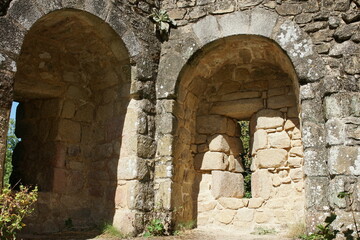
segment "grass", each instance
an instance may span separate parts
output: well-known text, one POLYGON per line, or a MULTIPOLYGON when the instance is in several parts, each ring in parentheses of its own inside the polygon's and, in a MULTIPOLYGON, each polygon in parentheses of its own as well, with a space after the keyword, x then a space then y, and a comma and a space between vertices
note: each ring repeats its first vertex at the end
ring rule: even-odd
POLYGON ((298 223, 292 224, 288 226, 288 230, 287 237, 294 239, 298 238, 306 234, 306 227, 305 223, 301 222, 302 223, 298 223))
POLYGON ((116 237, 117 238, 123 238, 126 236, 122 233, 116 228, 110 224, 105 223, 101 228, 101 230, 102 234, 98 237, 112 238, 116 237))
POLYGON ((270 228, 269 229, 267 228, 261 227, 257 227, 253 230, 255 231, 250 234, 257 235, 268 235, 275 234, 278 232, 274 229, 270 228))

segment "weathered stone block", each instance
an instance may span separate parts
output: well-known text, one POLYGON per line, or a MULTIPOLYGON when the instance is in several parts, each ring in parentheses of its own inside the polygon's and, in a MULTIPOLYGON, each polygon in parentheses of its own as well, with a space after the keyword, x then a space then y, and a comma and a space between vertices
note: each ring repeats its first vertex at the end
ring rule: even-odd
POLYGON ((261 97, 261 92, 253 91, 247 91, 245 92, 238 92, 230 93, 219 96, 220 97, 219 101, 229 101, 242 99, 253 98, 257 98, 261 97))
POLYGON ((284 127, 285 130, 289 130, 295 127, 296 125, 294 124, 298 124, 299 121, 297 119, 297 123, 296 120, 292 119, 287 119, 289 120, 286 120, 284 127))
POLYGON ((204 202, 202 202, 202 201, 198 203, 198 212, 205 212, 213 210, 216 206, 217 205, 217 201, 213 200, 212 201, 204 202))
POLYGON ((22 29, 20 30, 18 26, 8 18, 1 18, 0 23, 0 35, 2 36, 2 40, 0 44, 0 48, 7 51, 7 52, 11 52, 17 54, 19 54, 22 43, 25 33, 26 32, 22 29))
POLYGON ((120 231, 125 233, 132 234, 136 233, 137 230, 135 229, 136 213, 137 212, 126 209, 116 209, 115 212, 114 217, 113 226, 120 231), (126 219, 126 221, 123 220, 126 219))
POLYGON ((224 37, 233 35, 240 34, 248 33, 248 26, 250 22, 250 16, 248 13, 239 11, 232 14, 228 14, 223 16, 218 19, 218 22, 221 28, 221 32, 224 37), (240 23, 235 25, 234 25, 233 23, 235 22, 240 23))
POLYGON ((345 124, 339 119, 335 119, 335 118, 327 121, 325 125, 326 133, 326 140, 327 144, 332 145, 337 145, 342 144, 344 143, 345 131, 344 133, 345 124))
POLYGON ((240 154, 244 152, 243 145, 243 144, 240 138, 238 137, 231 137, 233 138, 228 138, 228 142, 230 149, 230 154, 235 155, 233 156, 238 156, 240 154))
POLYGON ((166 134, 158 139, 157 154, 157 155, 162 156, 171 156, 173 153, 173 136, 169 134, 166 134))
POLYGON ((302 128, 303 135, 302 139, 304 148, 319 147, 324 147, 326 138, 325 129, 323 124, 319 124, 311 122, 304 122, 303 125, 303 130, 302 128))
POLYGON ((332 146, 328 151, 329 160, 328 161, 329 170, 330 174, 334 174, 337 175, 341 174, 350 175, 360 175, 360 147, 356 146, 332 146))
POLYGON ((288 162, 289 167, 301 167, 303 163, 303 158, 299 157, 289 157, 287 162, 288 162))
POLYGON ((273 218, 273 212, 271 211, 262 211, 260 212, 256 212, 255 218, 255 222, 259 224, 264 223, 266 223, 272 220, 273 218))
POLYGON ((291 181, 297 182, 301 181, 303 178, 303 170, 301 168, 298 168, 294 169, 290 169, 290 174, 289 172, 290 178, 293 180, 291 181))
POLYGON ((301 5, 298 4, 284 3, 280 5, 279 5, 275 8, 278 14, 286 16, 287 15, 295 15, 300 14, 302 10, 301 5))
POLYGON ((259 150, 257 153, 256 157, 256 161, 260 168, 276 168, 282 166, 283 166, 287 159, 287 151, 283 149, 267 149, 263 150, 259 150))
POLYGON ((319 122, 319 123, 324 121, 324 116, 323 105, 318 103, 319 100, 315 99, 311 99, 313 100, 303 100, 302 103, 302 108, 301 117, 303 121, 319 122))
POLYGON ((228 158, 229 165, 228 169, 230 170, 228 171, 239 173, 244 172, 244 167, 242 163, 242 159, 238 157, 236 158, 235 159, 234 155, 230 155, 228 158))
POLYGON ((305 191, 307 194, 307 196, 305 204, 306 209, 315 209, 320 211, 324 211, 329 210, 328 195, 329 180, 331 180, 327 177, 320 177, 316 176, 318 177, 307 177, 306 181, 305 182, 305 191))
MULTIPOLYGON (((291 139, 294 141, 298 140, 301 144, 301 137, 302 135, 300 129, 297 127, 295 127, 291 132, 291 139)), ((289 134, 290 136, 290 131, 289 134)))
POLYGON ((346 121, 345 130, 345 135, 346 139, 345 141, 345 145, 358 145, 360 142, 360 120, 355 120, 355 122, 353 118, 353 120, 348 120, 346 121))
POLYGON ((257 129, 253 136, 252 154, 255 154, 259 149, 263 149, 267 147, 267 142, 268 144, 267 137, 268 139, 266 130, 261 129, 257 129))
POLYGON ((215 214, 215 219, 220 222, 225 224, 229 224, 233 219, 236 213, 236 211, 227 209, 223 209, 225 210, 218 211, 216 215, 215 214))
POLYGON ((59 121, 58 126, 58 131, 56 139, 61 141, 65 141, 73 143, 78 143, 80 142, 81 134, 81 130, 80 123, 78 122, 73 121, 65 119, 63 119, 59 121))
POLYGON ((220 35, 220 31, 219 26, 215 17, 211 16, 209 16, 199 21, 195 24, 192 27, 194 32, 199 39, 202 45, 204 45, 214 40, 220 35))
POLYGON ((272 186, 271 175, 268 171, 267 169, 260 169, 251 174, 251 186, 252 196, 256 198, 256 197, 260 197, 264 199, 268 199, 270 196, 272 190, 272 186))
MULTIPOLYGON (((84 105, 77 107, 76 112, 74 118, 76 120, 86 122, 92 122, 94 119, 94 106, 91 104, 84 104, 84 105)), ((70 107, 68 114, 70 115, 71 113, 71 104, 70 106, 63 106, 65 107, 70 107)), ((113 112, 112 106, 108 108, 110 108, 113 112)), ((102 112, 101 109, 100 112, 102 112)), ((64 112, 64 109, 63 110, 64 112)))
POLYGON ((236 215, 234 219, 234 222, 252 222, 254 218, 255 213, 255 209, 254 209, 243 208, 238 210, 236 215))
POLYGON ((243 197, 244 193, 244 182, 243 177, 241 173, 233 173, 221 171, 212 171, 212 195, 217 199, 221 197, 232 197, 239 198, 243 197))
POLYGON ((284 131, 281 132, 271 133, 268 135, 269 139, 270 146, 276 148, 288 148, 291 146, 290 142, 290 138, 288 134, 284 131))
POLYGON ((299 147, 293 147, 291 148, 289 153, 290 157, 303 157, 303 149, 300 145, 299 147))
POLYGON ((176 124, 177 122, 175 117, 170 113, 164 113, 160 115, 157 115, 156 118, 156 124, 160 134, 173 134, 176 128, 176 124))
POLYGON ((211 137, 209 141, 209 147, 210 151, 215 152, 220 152, 229 153, 230 147, 228 143, 228 138, 223 135, 219 134, 211 137))
POLYGON ((264 129, 275 128, 283 126, 284 120, 280 111, 278 111, 267 109, 263 109, 265 110, 261 110, 254 115, 251 119, 251 125, 256 126, 256 129, 264 129))
POLYGON ((340 176, 336 176, 333 180, 332 178, 329 184, 329 191, 328 195, 330 206, 334 208, 346 208, 347 204, 346 203, 346 198, 340 198, 338 197, 339 193, 344 192, 346 191, 345 186, 347 184, 346 177, 340 176))
POLYGON ((222 197, 218 199, 218 201, 224 208, 229 209, 236 210, 245 207, 245 205, 242 199, 232 198, 224 197, 222 197))
MULTIPOLYGON (((147 158, 149 159, 154 157, 156 150, 156 145, 154 139, 144 135, 138 135, 137 152, 137 156, 141 157, 142 158, 147 158)), ((170 143, 171 145, 171 142, 170 143)))
POLYGON ((197 122, 196 123, 197 127, 197 131, 202 134, 226 133, 227 127, 227 119, 228 118, 217 115, 209 115, 205 116, 201 116, 197 118, 197 122))
POLYGON ((233 118, 240 119, 244 119, 249 118, 255 113, 264 107, 262 98, 256 98, 254 99, 243 99, 231 101, 223 102, 218 102, 214 104, 209 113, 227 116, 233 118))
POLYGON ((278 109, 286 107, 292 107, 296 105, 296 100, 294 95, 280 95, 282 96, 277 96, 269 97, 267 101, 268 107, 269 108, 274 109, 278 109))
POLYGON ((304 171, 305 175, 310 176, 326 176, 328 175, 327 164, 327 153, 325 149, 321 148, 317 149, 305 149, 304 152, 304 171))
POLYGON ((206 152, 203 157, 200 170, 225 170, 228 166, 227 155, 223 153, 219 152, 206 152))
POLYGON ((76 107, 74 103, 73 102, 73 101, 66 100, 63 104, 61 113, 61 117, 66 118, 70 118, 74 117, 75 111, 76 111, 76 107))
POLYGON ((9 7, 8 14, 12 18, 17 21, 25 28, 29 30, 32 25, 41 17, 42 17, 42 13, 40 12, 36 6, 34 6, 33 2, 29 1, 24 2, 20 1, 12 1, 9 7), (24 9, 28 9, 25 12, 24 9))
POLYGON ((249 201, 248 208, 260 208, 264 201, 264 199, 260 198, 250 198, 249 201))
POLYGON ((337 118, 346 117, 350 115, 350 111, 351 101, 349 97, 349 95, 339 94, 335 94, 325 98, 325 102, 324 100, 326 118, 328 119, 333 118, 337 118))
POLYGON ((277 20, 277 16, 274 12, 264 10, 260 8, 255 8, 252 12, 251 16, 249 32, 251 34, 261 35, 266 37, 270 37, 277 20))
POLYGON ((147 165, 146 160, 136 157, 132 156, 134 157, 120 157, 117 168, 117 179, 120 180, 125 180, 142 179, 147 175, 149 170, 147 165))

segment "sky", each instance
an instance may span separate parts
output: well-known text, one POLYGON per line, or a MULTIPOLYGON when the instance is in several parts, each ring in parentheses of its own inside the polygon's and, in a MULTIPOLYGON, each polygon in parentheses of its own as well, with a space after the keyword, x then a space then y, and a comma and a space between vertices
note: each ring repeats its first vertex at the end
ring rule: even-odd
POLYGON ((13 102, 10 115, 10 118, 15 119, 16 109, 17 105, 18 107, 18 102, 13 102))

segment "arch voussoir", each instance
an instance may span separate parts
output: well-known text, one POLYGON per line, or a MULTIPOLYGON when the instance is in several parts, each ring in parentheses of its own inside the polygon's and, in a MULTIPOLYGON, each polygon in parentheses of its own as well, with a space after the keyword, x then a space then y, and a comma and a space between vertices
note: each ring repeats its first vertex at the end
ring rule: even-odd
POLYGON ((11 2, 10 6, 7 13, 7 16, 17 22, 26 29, 29 30, 34 23, 40 18, 44 15, 43 14, 40 10, 33 2, 34 1, 26 1, 16 0, 11 2))

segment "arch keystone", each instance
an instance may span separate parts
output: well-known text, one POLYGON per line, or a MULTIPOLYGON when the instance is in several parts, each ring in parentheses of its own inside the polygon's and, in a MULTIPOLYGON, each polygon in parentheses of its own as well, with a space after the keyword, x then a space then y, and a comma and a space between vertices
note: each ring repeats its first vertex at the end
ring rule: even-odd
POLYGON ((213 16, 209 16, 205 18, 196 23, 193 27, 193 31, 200 41, 201 44, 204 45, 220 37, 220 29, 217 20, 217 18, 213 16))
POLYGON ((252 11, 251 15, 249 31, 250 34, 261 35, 261 36, 270 37, 270 36, 277 21, 278 17, 274 12, 269 11, 262 9, 258 8, 253 11, 252 11))
POLYGON ((249 32, 250 16, 248 12, 235 12, 235 13, 223 16, 218 18, 218 22, 220 26, 223 38, 224 37, 240 34, 246 34, 249 32))

